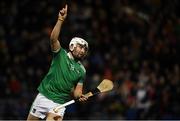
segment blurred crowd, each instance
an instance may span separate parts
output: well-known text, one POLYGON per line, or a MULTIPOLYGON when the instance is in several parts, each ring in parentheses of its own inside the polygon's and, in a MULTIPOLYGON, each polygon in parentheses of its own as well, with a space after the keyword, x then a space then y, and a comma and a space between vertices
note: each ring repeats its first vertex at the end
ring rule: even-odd
POLYGON ((87 72, 86 80, 84 86, 84 91, 87 92, 97 86, 103 78, 111 79, 114 83, 114 88, 112 91, 95 96, 89 99, 87 103, 77 103, 67 107, 66 113, 64 119, 72 119, 76 120, 85 119, 107 120, 150 119, 180 119, 180 102, 179 98, 180 92, 180 58, 179 54, 180 42, 180 22, 178 10, 180 3, 178 0, 139 0, 135 1, 131 0, 74 0, 73 1, 49 0, 44 1, 38 0, 34 1, 28 0, 18 1, 20 0, 0 0, 0 7, 0 84, 0 119, 26 119, 31 105, 37 93, 37 88, 49 68, 51 62, 52 56, 50 49, 49 40, 50 34, 56 22, 59 10, 67 3, 68 5, 68 16, 63 26, 62 31, 60 35, 62 46, 68 50, 68 44, 72 37, 77 36, 81 37, 89 42, 90 48, 88 56, 83 62, 86 68, 87 72))

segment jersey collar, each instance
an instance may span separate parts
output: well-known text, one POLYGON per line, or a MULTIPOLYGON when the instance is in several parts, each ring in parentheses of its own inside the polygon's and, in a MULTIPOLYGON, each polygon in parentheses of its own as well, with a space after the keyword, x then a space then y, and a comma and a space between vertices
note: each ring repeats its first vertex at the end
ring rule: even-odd
POLYGON ((72 52, 68 52, 67 54, 69 58, 74 60, 74 58, 71 53, 72 52))

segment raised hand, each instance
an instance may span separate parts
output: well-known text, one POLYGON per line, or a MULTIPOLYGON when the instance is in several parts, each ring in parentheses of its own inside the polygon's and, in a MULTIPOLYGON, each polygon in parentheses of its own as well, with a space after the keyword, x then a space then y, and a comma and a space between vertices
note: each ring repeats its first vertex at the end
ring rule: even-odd
POLYGON ((68 5, 66 4, 64 8, 63 8, 59 11, 58 20, 64 21, 67 15, 67 13, 68 5))

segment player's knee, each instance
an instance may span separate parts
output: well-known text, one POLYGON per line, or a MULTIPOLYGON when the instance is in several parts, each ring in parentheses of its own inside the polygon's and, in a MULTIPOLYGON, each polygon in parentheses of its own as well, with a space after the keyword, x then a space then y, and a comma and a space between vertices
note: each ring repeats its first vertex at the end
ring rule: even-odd
POLYGON ((46 120, 51 120, 58 121, 62 121, 62 117, 61 116, 50 113, 49 113, 46 120))
POLYGON ((62 121, 62 120, 61 116, 54 116, 54 120, 57 121, 62 121))
POLYGON ((34 116, 30 114, 29 114, 27 118, 27 121, 31 121, 34 120, 35 121, 39 121, 39 118, 34 116))

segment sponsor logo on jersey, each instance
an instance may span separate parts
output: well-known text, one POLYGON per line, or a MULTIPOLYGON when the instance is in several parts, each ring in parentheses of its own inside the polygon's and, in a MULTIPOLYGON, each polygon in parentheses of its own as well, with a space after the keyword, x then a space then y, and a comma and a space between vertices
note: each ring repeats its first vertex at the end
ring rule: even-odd
POLYGON ((74 71, 75 68, 74 65, 70 64, 70 70, 74 71))

